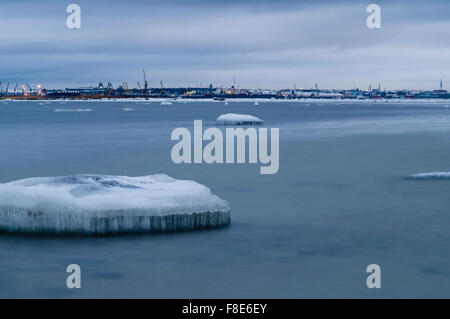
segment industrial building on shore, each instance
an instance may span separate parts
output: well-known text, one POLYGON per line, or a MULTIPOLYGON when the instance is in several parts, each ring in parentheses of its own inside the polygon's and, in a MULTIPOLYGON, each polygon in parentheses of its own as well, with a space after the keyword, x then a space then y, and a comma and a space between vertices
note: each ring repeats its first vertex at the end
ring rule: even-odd
POLYGON ((240 98, 295 99, 309 98, 322 99, 443 99, 450 99, 450 93, 443 88, 443 81, 441 80, 439 88, 431 91, 423 90, 390 90, 382 89, 381 85, 373 89, 371 84, 367 90, 362 90, 358 88, 348 89, 337 89, 327 90, 319 89, 317 82, 312 89, 284 89, 280 90, 260 89, 248 89, 236 88, 235 84, 227 88, 215 87, 211 84, 207 87, 164 87, 162 80, 157 87, 150 87, 146 77, 145 71, 143 71, 143 86, 139 81, 136 88, 129 88, 128 83, 124 82, 116 87, 110 81, 105 85, 101 82, 95 86, 59 89, 45 89, 39 84, 32 88, 28 83, 21 85, 17 82, 13 88, 9 82, 5 85, 0 81, 0 99, 23 99, 27 100, 50 99, 97 99, 142 98, 218 99, 220 100, 227 99, 240 98))

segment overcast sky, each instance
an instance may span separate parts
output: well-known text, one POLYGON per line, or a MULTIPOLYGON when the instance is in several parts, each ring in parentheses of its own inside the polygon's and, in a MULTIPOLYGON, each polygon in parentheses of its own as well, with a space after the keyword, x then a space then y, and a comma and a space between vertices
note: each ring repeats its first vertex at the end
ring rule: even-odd
POLYGON ((450 89, 450 0, 408 1, 335 1, 251 0, 240 1, 166 0, 162 1, 136 0, 53 0, 2 0, 0 11, 0 80, 4 85, 8 82, 28 83, 33 86, 40 83, 47 87, 72 87, 111 82, 116 86, 125 81, 133 88, 142 80, 142 68, 147 70, 151 86, 158 86, 161 79, 165 86, 213 85, 218 86, 231 86, 235 75, 237 86, 255 88, 292 88, 296 82, 297 88, 310 88, 317 82, 320 88, 367 88, 370 83, 392 89, 411 88, 437 88, 442 78, 446 89, 450 89), (382 29, 369 29, 366 25, 366 6, 371 3, 378 3, 381 7, 382 29), (71 2, 81 6, 81 29, 68 29, 66 25, 66 8, 71 2))

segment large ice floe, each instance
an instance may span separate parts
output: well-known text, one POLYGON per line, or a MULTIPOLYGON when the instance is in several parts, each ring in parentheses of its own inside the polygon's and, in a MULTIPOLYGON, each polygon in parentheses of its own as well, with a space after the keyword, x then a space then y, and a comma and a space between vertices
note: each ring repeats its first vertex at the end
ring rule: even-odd
POLYGON ((209 188, 193 181, 174 179, 164 174, 139 177, 96 175, 83 175, 23 179, 0 185, 0 230, 15 232, 64 233, 83 233, 98 234, 140 232, 170 232, 205 229, 225 226, 230 223, 230 208, 227 202, 212 194, 209 188))
POLYGON ((450 172, 430 172, 426 173, 421 173, 410 175, 409 178, 414 179, 422 179, 426 180, 433 179, 450 179, 450 172))
POLYGON ((263 120, 257 117, 249 115, 240 114, 228 113, 229 114, 224 114, 219 116, 216 120, 216 123, 220 125, 259 125, 263 124, 263 120))

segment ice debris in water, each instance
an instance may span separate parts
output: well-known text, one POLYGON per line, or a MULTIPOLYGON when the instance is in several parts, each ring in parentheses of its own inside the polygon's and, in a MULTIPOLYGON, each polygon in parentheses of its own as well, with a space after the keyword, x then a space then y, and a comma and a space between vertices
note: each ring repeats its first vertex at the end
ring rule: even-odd
POLYGON ((89 233, 94 234, 137 232, 168 232, 203 229, 228 225, 230 221, 230 208, 227 202, 212 194, 209 188, 193 181, 174 179, 164 174, 136 177, 97 175, 73 175, 75 176, 31 178, 0 184, 0 229, 13 232, 89 233))

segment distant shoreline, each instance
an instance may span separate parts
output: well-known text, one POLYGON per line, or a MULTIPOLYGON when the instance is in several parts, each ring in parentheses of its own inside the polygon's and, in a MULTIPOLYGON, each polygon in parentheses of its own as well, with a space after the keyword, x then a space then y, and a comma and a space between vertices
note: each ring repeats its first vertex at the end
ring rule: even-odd
POLYGON ((1 97, 0 100, 4 104, 8 102, 38 102, 42 103, 59 102, 149 102, 167 102, 167 101, 180 103, 201 102, 212 102, 216 103, 233 102, 264 102, 287 103, 292 102, 315 103, 333 103, 340 102, 363 103, 385 103, 389 102, 394 103, 419 103, 430 102, 435 103, 439 102, 446 103, 450 102, 450 98, 431 98, 397 99, 386 98, 376 99, 332 98, 287 98, 283 99, 263 98, 228 98, 223 100, 219 100, 211 98, 178 98, 158 97, 144 98, 140 97, 132 98, 103 98, 69 99, 27 98, 9 98, 1 97))

